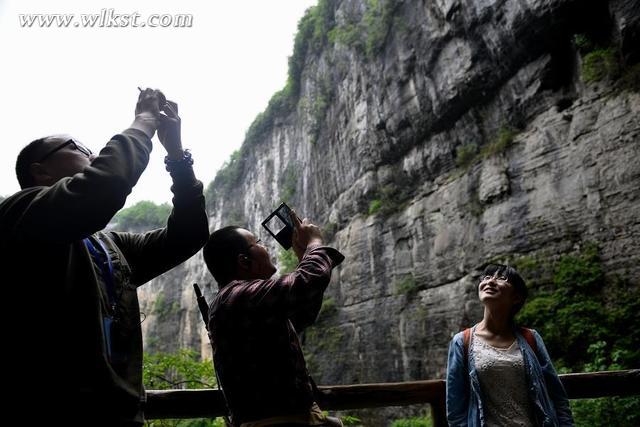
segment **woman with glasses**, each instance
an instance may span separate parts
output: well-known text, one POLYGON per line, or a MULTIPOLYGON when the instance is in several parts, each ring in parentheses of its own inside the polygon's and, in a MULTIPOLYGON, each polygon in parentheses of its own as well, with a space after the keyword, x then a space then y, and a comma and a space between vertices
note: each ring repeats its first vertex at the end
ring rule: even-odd
POLYGON ((573 421, 566 394, 554 368, 541 337, 535 330, 517 327, 514 318, 526 301, 527 289, 524 280, 513 267, 502 265, 490 265, 485 269, 478 286, 479 301, 484 305, 484 315, 482 320, 471 328, 455 335, 450 344, 449 349, 446 382, 447 387, 446 396, 448 423, 452 426, 573 426, 573 421))

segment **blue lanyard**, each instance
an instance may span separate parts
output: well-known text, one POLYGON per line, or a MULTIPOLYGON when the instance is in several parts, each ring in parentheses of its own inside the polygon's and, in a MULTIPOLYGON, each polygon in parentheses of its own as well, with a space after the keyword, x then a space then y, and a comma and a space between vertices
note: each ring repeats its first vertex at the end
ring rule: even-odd
POLYGON ((116 300, 115 290, 112 261, 107 249, 103 243, 99 238, 95 237, 95 239, 100 246, 100 250, 96 249, 96 248, 89 238, 82 239, 94 259, 100 268, 103 280, 104 280, 110 307, 115 310, 117 301, 116 300))
POLYGON ((117 302, 115 292, 113 269, 112 261, 107 249, 103 243, 99 238, 95 237, 95 241, 99 244, 100 250, 97 249, 89 238, 82 239, 93 258, 100 268, 101 273, 107 293, 108 302, 112 310, 112 314, 105 314, 103 317, 103 328, 105 348, 110 362, 114 355, 112 348, 112 327, 115 319, 111 317, 116 315, 117 302))

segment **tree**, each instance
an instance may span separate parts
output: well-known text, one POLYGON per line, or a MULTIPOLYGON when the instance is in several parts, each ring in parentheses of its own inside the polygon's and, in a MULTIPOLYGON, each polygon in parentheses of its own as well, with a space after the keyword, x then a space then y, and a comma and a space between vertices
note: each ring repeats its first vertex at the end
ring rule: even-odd
MULTIPOLYGON (((144 355, 143 372, 143 381, 146 389, 189 389, 212 388, 216 387, 216 380, 212 362, 208 360, 201 360, 195 351, 188 349, 182 349, 175 353, 157 353, 144 355)), ((145 427, 225 427, 224 421, 220 418, 210 419, 164 420, 150 420, 145 423, 145 427)))
POLYGON ((163 203, 158 205, 150 201, 140 201, 132 206, 121 210, 117 213, 113 220, 116 224, 116 228, 123 230, 132 230, 160 228, 164 226, 171 212, 172 208, 168 203, 163 203))

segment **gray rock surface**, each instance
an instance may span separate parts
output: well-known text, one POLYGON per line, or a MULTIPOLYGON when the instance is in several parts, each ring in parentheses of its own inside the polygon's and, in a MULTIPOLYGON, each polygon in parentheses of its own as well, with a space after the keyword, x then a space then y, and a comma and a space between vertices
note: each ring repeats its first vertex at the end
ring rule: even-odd
MULTIPOLYGON (((580 76, 581 57, 572 41, 574 34, 590 31, 617 47, 629 65, 638 60, 639 9, 633 2, 603 1, 590 6, 576 0, 407 0, 395 1, 384 42, 372 57, 355 46, 329 40, 321 49, 306 56, 300 82, 300 95, 293 109, 275 115, 272 125, 261 131, 257 143, 242 149, 238 180, 226 188, 216 179, 208 198, 212 228, 239 222, 258 232, 263 218, 284 197, 301 213, 328 228, 332 244, 347 256, 343 266, 336 270, 326 295, 334 305, 304 337, 310 368, 319 384, 415 380, 444 376, 448 341, 454 333, 482 317, 475 289, 478 270, 489 260, 524 255, 567 253, 586 241, 596 241, 609 275, 622 274, 638 285, 640 270, 640 95, 610 79, 586 84, 580 76), (461 162, 463 152, 471 153, 467 162, 461 162)), ((193 281, 209 285, 205 291, 210 299, 216 286, 199 256, 140 290, 147 319, 143 324, 148 349, 169 350, 185 346, 201 349, 204 357, 211 357, 191 287, 193 281), (153 308, 160 295, 174 304, 171 316, 161 317, 153 308)), ((330 1, 338 29, 361 19, 367 8, 364 0, 330 1)))

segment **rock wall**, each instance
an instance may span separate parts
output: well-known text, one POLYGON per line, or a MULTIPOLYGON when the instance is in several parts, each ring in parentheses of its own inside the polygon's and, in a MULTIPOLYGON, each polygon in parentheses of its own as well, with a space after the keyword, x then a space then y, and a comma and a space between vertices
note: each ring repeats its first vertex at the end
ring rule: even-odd
MULTIPOLYGON (((284 94, 288 103, 273 103, 250 132, 242 149, 212 184, 207 194, 212 228, 237 222, 259 232, 261 219, 285 198, 298 212, 322 224, 332 244, 346 255, 346 261, 334 274, 318 324, 303 336, 310 369, 320 384, 411 380, 443 377, 449 337, 482 317, 475 288, 480 268, 490 261, 525 256, 551 257, 576 250, 587 241, 596 242, 608 275, 622 274, 637 286, 640 280, 640 95, 637 90, 640 5, 629 1, 523 0, 417 0, 395 1, 336 0, 319 2, 315 24, 328 31, 326 36, 308 40, 296 92, 284 94), (582 35, 599 46, 609 46, 623 70, 587 81, 580 41, 582 35)), ((150 349, 201 348, 204 357, 211 357, 190 283, 209 284, 204 293, 211 299, 216 286, 199 256, 141 289, 146 344, 150 349)))

